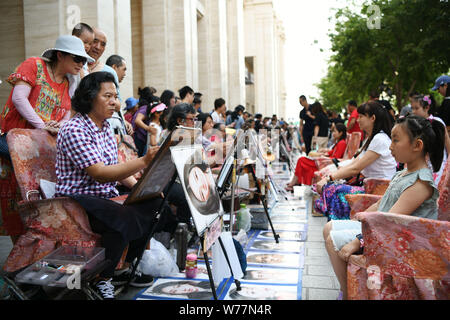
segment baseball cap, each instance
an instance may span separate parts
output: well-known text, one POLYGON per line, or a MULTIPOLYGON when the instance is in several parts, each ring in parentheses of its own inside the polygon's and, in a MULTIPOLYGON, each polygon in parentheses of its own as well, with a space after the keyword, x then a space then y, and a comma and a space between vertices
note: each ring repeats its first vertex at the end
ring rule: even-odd
POLYGON ((126 100, 126 105, 125 110, 129 110, 136 106, 137 103, 138 105, 139 100, 133 97, 131 97, 126 100))
POLYGON ((436 79, 435 85, 431 90, 435 91, 436 90, 441 86, 445 84, 450 83, 450 76, 446 75, 442 75, 436 79))

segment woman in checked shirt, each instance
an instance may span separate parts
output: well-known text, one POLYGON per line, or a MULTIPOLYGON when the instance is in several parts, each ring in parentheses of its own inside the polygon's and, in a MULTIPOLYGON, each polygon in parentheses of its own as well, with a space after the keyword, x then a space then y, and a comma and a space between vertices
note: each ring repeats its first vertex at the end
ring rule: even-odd
MULTIPOLYGON (((106 259, 111 260, 111 265, 100 274, 100 278, 96 285, 98 292, 106 299, 114 299, 114 271, 126 247, 128 246, 127 263, 131 263, 146 245, 146 241, 151 229, 153 218, 161 203, 161 199, 155 199, 132 205, 121 205, 109 199, 119 196, 116 186, 117 181, 128 187, 132 188, 136 182, 132 175, 148 166, 159 148, 150 148, 145 156, 125 163, 118 164, 117 143, 106 119, 111 117, 118 102, 116 87, 113 76, 105 72, 98 72, 87 75, 81 82, 72 99, 72 107, 78 113, 60 129, 57 140, 56 172, 57 176, 56 196, 70 196, 84 207, 88 215, 92 230, 102 236, 102 245, 105 249, 106 259)), ((132 280, 131 285, 149 285, 153 279, 148 276, 142 275, 132 280)))

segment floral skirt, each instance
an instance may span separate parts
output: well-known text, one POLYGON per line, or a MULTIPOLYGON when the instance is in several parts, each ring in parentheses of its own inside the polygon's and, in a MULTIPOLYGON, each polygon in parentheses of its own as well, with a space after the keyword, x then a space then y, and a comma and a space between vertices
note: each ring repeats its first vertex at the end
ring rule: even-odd
POLYGON ((350 220, 350 213, 351 209, 346 199, 345 200, 345 195, 350 194, 361 194, 365 193, 364 188, 362 187, 352 186, 344 184, 333 183, 329 183, 323 187, 322 195, 319 199, 315 201, 314 206, 315 210, 320 212, 326 216, 327 216, 329 220, 350 220))

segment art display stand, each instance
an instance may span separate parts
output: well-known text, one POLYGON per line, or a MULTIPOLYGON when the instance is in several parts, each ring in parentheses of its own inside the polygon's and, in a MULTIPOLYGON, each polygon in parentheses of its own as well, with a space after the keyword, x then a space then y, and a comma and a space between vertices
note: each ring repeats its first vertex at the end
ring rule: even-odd
POLYGON ((288 163, 289 171, 291 172, 295 172, 295 167, 293 163, 290 155, 287 149, 287 143, 284 136, 281 140, 280 147, 281 152, 286 159, 288 163))
MULTIPOLYGON (((260 195, 260 198, 264 208, 265 213, 267 217, 276 243, 280 243, 278 242, 280 237, 276 232, 269 214, 267 203, 267 199, 266 192, 262 192, 261 188, 258 183, 258 180, 256 174, 256 163, 254 164, 248 164, 247 167, 249 168, 256 185, 257 190, 260 195)), ((267 185, 267 165, 266 160, 263 156, 263 152, 262 152, 260 144, 256 141, 254 136, 252 134, 252 143, 256 146, 257 156, 262 164, 265 168, 264 178, 261 183, 262 187, 267 185)))
MULTIPOLYGON (((183 170, 177 167, 175 159, 179 160, 180 159, 173 156, 175 149, 170 151, 172 153, 172 161, 175 169, 168 185, 164 186, 165 190, 165 196, 157 211, 152 229, 148 236, 146 243, 150 241, 158 227, 160 222, 165 220, 163 216, 165 214, 169 214, 164 209, 167 204, 167 196, 170 192, 178 177, 179 177, 182 183, 186 198, 190 200, 188 202, 190 209, 190 213, 195 224, 196 236, 200 238, 200 243, 203 254, 211 288, 213 294, 214 300, 217 300, 217 294, 215 288, 214 281, 209 261, 208 251, 213 243, 218 240, 221 248, 229 267, 232 277, 234 278, 233 270, 227 253, 224 245, 220 237, 223 225, 223 217, 219 214, 210 215, 211 217, 206 228, 201 227, 200 231, 195 219, 200 217, 196 210, 193 215, 194 206, 192 207, 190 196, 184 183, 183 170), (217 218, 213 219, 215 215, 217 218)), ((125 291, 128 289, 129 285, 135 274, 138 266, 142 259, 145 250, 145 246, 138 256, 135 264, 133 265, 130 277, 125 287, 125 291)), ((234 279, 238 291, 242 290, 238 279, 234 279)), ((214 187, 211 193, 218 193, 215 183, 214 187)), ((219 213, 223 210, 220 203, 219 208, 220 208, 219 213)), ((184 148, 179 149, 177 146, 175 150, 181 150, 184 148)), ((195 146, 192 146, 193 149, 195 153, 195 146)), ((217 201, 221 201, 218 197, 217 201)))
MULTIPOLYGON (((253 178, 254 179, 257 190, 260 195, 261 201, 263 205, 265 213, 267 217, 276 243, 279 243, 279 239, 280 237, 276 232, 273 225, 272 221, 270 217, 268 209, 267 202, 266 192, 262 192, 261 187, 259 186, 255 171, 255 165, 247 165, 248 169, 249 168, 253 178)), ((260 183, 265 186, 267 182, 267 175, 264 180, 260 183)))
MULTIPOLYGON (((280 243, 278 242, 280 237, 276 232, 270 217, 267 205, 266 196, 262 193, 256 177, 255 170, 255 164, 249 164, 242 166, 238 167, 237 143, 233 144, 233 148, 229 154, 229 157, 232 157, 232 166, 223 169, 230 172, 222 172, 218 175, 220 179, 220 174, 224 174, 226 177, 225 181, 222 185, 220 192, 221 196, 227 191, 231 188, 231 198, 230 221, 230 231, 233 232, 234 218, 234 209, 235 189, 237 185, 237 181, 236 176, 240 176, 244 168, 248 168, 251 173, 256 185, 257 191, 260 196, 264 209, 266 215, 270 224, 272 232, 274 236, 276 243, 280 243)), ((267 175, 262 183, 266 183, 267 175)), ((231 163, 231 159, 226 159, 225 163, 230 160, 231 163)))
MULTIPOLYGON (((207 243, 212 244, 211 238, 208 243, 207 240, 206 242, 210 229, 209 227, 202 236, 196 234, 200 239, 200 244, 202 249, 209 280, 214 299, 217 300, 217 295, 209 261, 208 253, 209 247, 206 247, 207 243)), ((163 221, 162 217, 161 215, 165 212, 163 209, 165 204, 167 204, 167 197, 165 197, 158 210, 155 216, 159 215, 158 222, 155 223, 150 233, 146 242, 147 243, 151 240, 157 229, 159 221, 163 221)), ((128 290, 130 282, 134 277, 137 267, 142 259, 145 249, 138 255, 136 263, 133 266, 131 274, 129 279, 126 285, 125 284, 124 293, 128 290)), ((232 267, 229 260, 228 255, 222 241, 219 236, 215 236, 218 240, 228 264, 232 277, 234 278, 232 267)), ((167 190, 167 194, 169 193, 179 174, 175 173, 172 178, 170 182, 167 190)), ((238 291, 242 290, 238 279, 234 279, 238 291)), ((222 224, 222 221, 219 222, 222 224)))

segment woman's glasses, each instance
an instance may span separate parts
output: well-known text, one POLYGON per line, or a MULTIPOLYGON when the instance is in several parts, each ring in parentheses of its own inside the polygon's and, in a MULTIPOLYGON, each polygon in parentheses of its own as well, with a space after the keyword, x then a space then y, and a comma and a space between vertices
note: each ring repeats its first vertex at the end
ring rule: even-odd
POLYGON ((194 122, 197 121, 197 118, 195 117, 190 118, 192 117, 187 117, 186 116, 185 121, 190 121, 194 122))
POLYGON ((75 63, 80 63, 81 61, 84 65, 87 61, 87 58, 71 54, 69 54, 72 58, 75 63))

